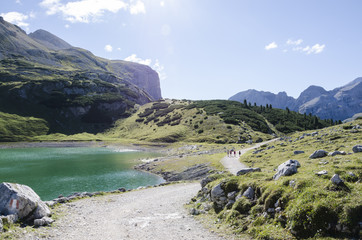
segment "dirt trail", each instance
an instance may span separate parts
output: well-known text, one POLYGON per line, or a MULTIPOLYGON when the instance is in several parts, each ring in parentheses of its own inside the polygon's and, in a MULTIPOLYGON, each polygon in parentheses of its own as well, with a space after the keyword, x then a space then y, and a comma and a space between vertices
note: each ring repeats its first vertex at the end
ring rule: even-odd
POLYGON ((202 239, 218 240, 224 239, 206 229, 187 212, 183 205, 188 202, 194 197, 201 188, 199 183, 181 183, 160 187, 152 188, 120 194, 116 194, 93 198, 84 199, 70 203, 65 204, 61 207, 64 212, 65 216, 59 219, 49 228, 43 228, 31 233, 27 233, 23 239, 57 239, 77 240, 86 239, 151 239, 163 240, 202 239))
POLYGON ((239 161, 239 157, 249 151, 253 149, 255 149, 265 144, 268 144, 278 139, 273 139, 271 140, 259 143, 256 144, 251 147, 245 149, 241 149, 240 152, 240 156, 238 153, 237 156, 225 156, 221 161, 221 162, 225 168, 227 170, 234 175, 236 175, 238 171, 244 168, 248 168, 249 167, 239 161))

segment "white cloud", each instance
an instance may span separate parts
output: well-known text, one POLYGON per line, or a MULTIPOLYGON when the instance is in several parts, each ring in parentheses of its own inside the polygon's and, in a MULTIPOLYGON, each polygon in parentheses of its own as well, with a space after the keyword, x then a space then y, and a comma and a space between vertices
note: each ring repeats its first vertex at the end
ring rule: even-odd
POLYGON ((312 47, 308 46, 305 47, 301 50, 307 54, 318 54, 322 52, 324 50, 325 46, 323 43, 323 45, 317 44, 313 45, 312 47))
POLYGON ((167 76, 165 72, 164 71, 164 66, 161 64, 160 63, 158 59, 156 59, 154 64, 151 63, 154 62, 150 59, 142 59, 138 57, 137 56, 136 54, 132 54, 132 55, 124 59, 126 61, 136 62, 137 63, 147 65, 149 66, 157 72, 161 81, 167 78, 167 76))
POLYGON ((152 60, 150 59, 144 59, 146 60, 139 58, 138 58, 136 54, 132 54, 132 55, 124 59, 125 61, 129 61, 138 63, 150 66, 152 62, 152 60))
MULTIPOLYGON (((135 15, 136 14, 142 13, 146 13, 146 11, 144 3, 141 1, 139 0, 135 3, 137 4, 131 4, 130 6, 130 13, 135 15)), ((131 0, 131 3, 134 1, 131 0)))
POLYGON ((32 13, 31 13, 28 15, 23 14, 18 12, 10 12, 6 13, 1 13, 0 16, 4 18, 4 20, 8 21, 9 22, 17 25, 20 27, 28 27, 29 25, 30 24, 25 21, 29 19, 29 18, 33 18, 36 16, 32 13))
POLYGON ((108 52, 112 52, 113 51, 113 47, 109 44, 107 44, 104 48, 105 51, 108 52))
POLYGON ((17 5, 18 4, 22 4, 21 1, 22 0, 16 0, 17 5))
POLYGON ((71 25, 67 24, 65 26, 66 29, 70 28, 70 26, 71 25))
POLYGON ((163 1, 161 1, 160 4, 161 7, 164 7, 165 6, 165 2, 163 1))
POLYGON ((265 50, 269 50, 277 48, 279 46, 274 42, 271 43, 265 46, 265 50))
POLYGON ((123 50, 119 47, 116 49, 119 51, 123 50))
POLYGON ((304 40, 300 39, 294 41, 290 39, 288 39, 286 43, 288 44, 286 45, 293 45, 297 46, 301 44, 303 41, 304 40))
POLYGON ((128 11, 132 14, 146 13, 146 9, 144 3, 140 0, 136 2, 133 0, 85 0, 71 1, 63 4, 60 0, 43 0, 39 5, 45 8, 48 15, 53 15, 58 13, 62 14, 65 19, 66 20, 73 23, 78 22, 86 23, 99 21, 107 12, 116 13, 122 10, 128 11))

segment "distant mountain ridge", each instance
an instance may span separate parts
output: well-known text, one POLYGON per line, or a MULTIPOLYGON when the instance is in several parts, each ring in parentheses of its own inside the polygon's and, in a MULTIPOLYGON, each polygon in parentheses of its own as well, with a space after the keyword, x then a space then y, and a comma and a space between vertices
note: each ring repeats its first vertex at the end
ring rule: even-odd
POLYGON ((34 117, 47 120, 50 132, 72 133, 83 132, 100 132, 112 125, 117 119, 129 116, 137 106, 162 98, 159 77, 156 71, 145 65, 119 60, 110 60, 95 56, 91 52, 81 48, 74 47, 60 38, 44 30, 38 30, 32 33, 28 34, 19 27, 8 22, 0 16, 0 112, 15 114, 26 117, 34 117))
POLYGON ((362 78, 358 78, 341 87, 328 91, 319 86, 311 86, 304 90, 297 99, 289 96, 284 92, 280 92, 276 94, 268 92, 253 90, 254 89, 239 92, 228 99, 241 102, 243 102, 245 98, 248 102, 255 103, 258 105, 263 105, 270 104, 274 107, 284 109, 288 107, 291 110, 301 113, 311 113, 318 116, 323 119, 344 120, 351 117, 355 114, 362 112, 362 78))

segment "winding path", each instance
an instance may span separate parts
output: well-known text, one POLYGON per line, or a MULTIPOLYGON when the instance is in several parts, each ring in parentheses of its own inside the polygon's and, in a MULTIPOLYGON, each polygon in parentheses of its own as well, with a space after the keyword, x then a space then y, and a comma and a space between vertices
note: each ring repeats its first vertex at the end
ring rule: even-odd
POLYGON ((200 188, 200 183, 182 183, 130 192, 122 194, 116 194, 84 199, 62 205, 60 211, 67 215, 61 217, 49 228, 42 228, 35 232, 26 234, 22 239, 35 239, 38 237, 42 239, 64 239, 68 240, 97 239, 135 239, 174 240, 189 239, 218 240, 225 239, 206 229, 187 212, 183 205, 189 202, 191 198, 195 196, 200 188))
POLYGON ((255 149, 265 144, 267 144, 275 141, 278 139, 273 139, 271 140, 259 143, 256 144, 251 147, 245 149, 241 149, 240 152, 240 154, 237 158, 237 156, 225 156, 222 160, 221 158, 221 162, 225 168, 227 170, 234 175, 236 175, 238 171, 244 168, 248 168, 249 167, 239 161, 239 157, 249 151, 253 149, 255 149))

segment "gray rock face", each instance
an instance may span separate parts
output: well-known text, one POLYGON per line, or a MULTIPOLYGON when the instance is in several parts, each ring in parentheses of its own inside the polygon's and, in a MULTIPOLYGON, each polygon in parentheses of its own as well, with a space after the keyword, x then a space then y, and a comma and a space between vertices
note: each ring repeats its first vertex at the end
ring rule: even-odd
POLYGON ((2 183, 0 186, 0 214, 5 215, 10 215, 15 214, 20 220, 24 220, 29 221, 35 219, 40 219, 47 216, 50 216, 51 212, 47 205, 41 201, 40 197, 29 187, 25 185, 10 183, 2 183))
POLYGON ((338 174, 334 174, 331 179, 331 182, 334 184, 338 185, 342 183, 343 183, 343 181, 338 174))
POLYGON ((221 183, 217 185, 211 190, 211 200, 218 208, 222 208, 227 204, 228 200, 226 195, 223 189, 222 188, 221 183))
POLYGON ((346 155, 346 152, 342 151, 333 151, 335 152, 331 152, 327 155, 329 156, 344 155, 346 155))
POLYGON ((355 145, 352 149, 353 152, 355 153, 362 152, 362 145, 355 145))
POLYGON ((248 187, 248 188, 242 195, 252 200, 254 197, 254 189, 252 187, 248 187))
POLYGON ((250 172, 259 172, 262 170, 259 168, 244 168, 240 170, 239 170, 236 175, 238 176, 243 175, 250 172))
POLYGON ((277 172, 273 177, 274 180, 278 180, 281 176, 289 176, 294 174, 297 173, 297 168, 301 166, 299 162, 296 160, 289 160, 283 163, 278 166, 277 172))
POLYGON ((324 150, 318 150, 316 151, 308 157, 312 159, 318 158, 321 158, 327 156, 328 154, 328 152, 324 150))
POLYGON ((228 99, 242 102, 246 99, 249 102, 264 106, 271 103, 273 107, 284 109, 287 107, 291 110, 301 113, 311 113, 318 116, 323 119, 344 120, 351 117, 355 114, 361 112, 362 96, 362 78, 358 78, 353 81, 343 86, 327 92, 324 88, 317 86, 311 86, 304 90, 297 99, 287 96, 287 94, 283 92, 276 94, 261 91, 251 90, 240 92, 228 99))

